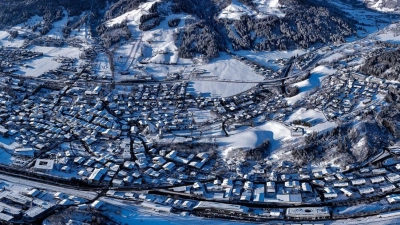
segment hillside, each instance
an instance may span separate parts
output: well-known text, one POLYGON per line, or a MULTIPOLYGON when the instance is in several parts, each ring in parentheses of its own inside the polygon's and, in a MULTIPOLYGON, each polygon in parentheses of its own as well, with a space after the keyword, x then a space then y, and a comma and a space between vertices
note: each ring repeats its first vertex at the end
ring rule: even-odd
MULTIPOLYGON (((317 43, 323 43, 344 42, 344 38, 353 35, 356 30, 354 21, 343 17, 338 9, 331 7, 319 6, 309 0, 296 1, 292 0, 270 0, 266 1, 254 0, 234 0, 224 1, 202 0, 197 1, 169 0, 148 1, 144 0, 92 1, 71 1, 61 0, 53 1, 39 0, 25 1, 21 0, 13 1, 7 0, 2 2, 3 6, 0 10, 0 27, 4 28, 16 25, 27 21, 34 16, 41 16, 44 20, 30 26, 32 32, 39 31, 40 35, 46 35, 53 27, 53 23, 62 20, 64 16, 68 15, 68 19, 62 30, 64 37, 68 37, 74 29, 85 26, 93 37, 100 36, 106 47, 110 47, 122 40, 127 40, 132 37, 137 38, 141 32, 156 30, 172 30, 167 34, 177 48, 177 55, 182 58, 192 58, 198 56, 203 56, 208 59, 217 57, 221 51, 246 49, 262 51, 283 50, 305 48, 317 43), (163 21, 168 25, 164 26, 163 21)), ((174 47, 168 50, 174 51, 174 47)))

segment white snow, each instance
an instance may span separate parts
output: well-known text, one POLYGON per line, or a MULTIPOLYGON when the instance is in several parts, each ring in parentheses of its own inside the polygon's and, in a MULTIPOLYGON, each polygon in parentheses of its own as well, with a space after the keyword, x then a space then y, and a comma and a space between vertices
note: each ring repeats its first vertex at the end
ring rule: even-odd
POLYGON ((239 222, 226 220, 208 219, 200 217, 190 216, 181 216, 176 214, 164 213, 154 211, 142 207, 138 207, 126 201, 102 197, 100 200, 106 203, 111 204, 117 207, 118 212, 114 211, 115 207, 110 207, 110 210, 105 210, 104 213, 105 214, 121 224, 129 224, 152 225, 188 225, 186 224, 199 225, 213 224, 224 225, 244 225, 249 223, 241 223, 239 222))
POLYGON ((21 47, 23 45, 24 41, 22 38, 18 37, 14 39, 10 38, 10 36, 8 32, 4 31, 0 31, 0 42, 2 46, 9 47, 21 47))
POLYGON ((307 133, 314 132, 314 131, 317 132, 321 132, 325 131, 330 130, 333 128, 337 127, 337 124, 334 122, 326 121, 328 122, 321 123, 309 128, 307 128, 305 129, 307 133))
POLYGON ((206 73, 197 77, 208 76, 206 77, 212 76, 216 77, 220 80, 249 81, 261 82, 264 78, 260 75, 256 74, 252 68, 237 60, 232 58, 227 55, 222 55, 222 56, 214 60, 207 64, 196 67, 199 69, 205 70, 206 73))
POLYGON ((146 57, 144 61, 155 63, 174 63, 172 64, 178 63, 178 49, 176 45, 175 46, 174 33, 178 33, 178 30, 183 28, 185 23, 185 19, 194 19, 192 16, 184 14, 171 14, 161 22, 160 25, 150 31, 142 32, 143 35, 142 40, 148 42, 146 46, 150 47, 152 51, 152 56, 143 56, 146 57), (180 24, 176 27, 172 28, 168 26, 168 21, 175 18, 181 18, 180 24))
POLYGON ((189 111, 187 112, 192 113, 193 116, 192 117, 196 123, 203 123, 209 120, 217 118, 216 117, 215 115, 211 113, 211 110, 201 110, 193 108, 191 108, 187 110, 189 111))
POLYGON ((219 15, 219 18, 231 19, 232 20, 240 20, 240 17, 245 15, 254 16, 261 18, 265 17, 267 15, 276 15, 280 17, 284 17, 286 15, 278 8, 280 7, 279 0, 256 0, 252 1, 256 4, 257 11, 252 9, 250 9, 252 8, 241 3, 236 0, 232 0, 231 4, 224 8, 219 15))
POLYGON ((281 142, 291 137, 291 133, 290 130, 280 123, 274 121, 270 121, 260 126, 252 127, 240 127, 237 131, 229 132, 230 136, 226 137, 218 138, 219 145, 225 148, 225 151, 223 153, 225 156, 231 149, 244 148, 254 148, 258 146, 268 139, 270 140, 271 147, 272 151, 280 147, 281 142))
POLYGON ((133 10, 123 14, 122 15, 107 21, 106 26, 110 27, 116 24, 118 24, 124 21, 125 19, 129 24, 131 23, 138 24, 141 16, 147 14, 154 3, 161 1, 159 0, 152 0, 148 1, 139 5, 138 9, 133 10))
POLYGON ((37 77, 50 70, 56 69, 62 64, 55 61, 55 57, 59 57, 60 56, 64 57, 79 58, 79 49, 72 47, 61 47, 63 48, 50 47, 34 46, 29 48, 30 50, 43 53, 42 57, 31 60, 26 61, 27 67, 20 67, 20 71, 16 72, 19 74, 30 77, 37 77))
POLYGON ((286 98, 288 104, 292 104, 296 102, 302 98, 308 96, 306 95, 316 87, 320 86, 321 82, 326 76, 334 74, 337 70, 326 66, 319 66, 314 69, 311 72, 309 79, 302 81, 293 85, 299 87, 300 91, 300 93, 294 97, 286 98))
POLYGON ((396 43, 400 43, 400 35, 396 34, 392 32, 385 32, 387 33, 383 33, 376 36, 375 38, 380 41, 391 42, 396 43))
POLYGON ((255 86, 255 84, 249 83, 238 83, 211 81, 192 81, 194 82, 189 82, 189 84, 187 88, 187 92, 196 95, 198 91, 199 92, 206 96, 213 97, 227 97, 235 95, 245 91, 255 86))
POLYGON ((339 53, 335 53, 321 60, 323 61, 327 61, 327 62, 336 60, 344 56, 343 54, 339 53))
POLYGON ((300 120, 312 123, 313 124, 321 123, 326 121, 326 119, 323 113, 315 110, 309 109, 311 110, 306 110, 306 108, 300 108, 291 115, 289 117, 286 121, 287 122, 292 122, 295 120, 300 120))
POLYGON ((56 38, 62 38, 63 36, 63 31, 62 33, 63 26, 64 28, 68 21, 68 12, 65 10, 63 10, 64 17, 60 20, 53 23, 53 28, 45 35, 47 36, 56 38))
POLYGON ((37 77, 41 75, 50 70, 54 70, 58 68, 61 64, 55 61, 54 62, 52 57, 45 56, 38 59, 37 59, 26 61, 27 66, 29 67, 21 67, 19 71, 15 73, 22 75, 29 77, 37 77))
POLYGON ((394 8, 390 8, 382 7, 382 5, 383 1, 381 0, 357 0, 365 3, 366 3, 369 8, 379 11, 386 12, 394 12, 395 10, 394 8))
POLYGON ((299 49, 301 50, 285 51, 280 51, 262 52, 258 52, 246 50, 243 50, 235 52, 235 54, 246 57, 250 60, 254 61, 263 65, 271 67, 277 70, 283 66, 278 66, 278 65, 271 62, 272 61, 279 59, 288 59, 293 56, 302 55, 308 51, 304 50, 299 49))
POLYGON ((231 4, 222 10, 219 16, 219 18, 223 18, 236 20, 240 20, 240 17, 246 15, 255 15, 256 12, 251 9, 247 6, 235 0, 232 0, 231 4))
POLYGON ((41 52, 46 56, 56 57, 63 56, 61 57, 79 58, 80 51, 78 48, 72 47, 51 47, 37 46, 33 46, 29 48, 28 49, 32 51, 41 52))

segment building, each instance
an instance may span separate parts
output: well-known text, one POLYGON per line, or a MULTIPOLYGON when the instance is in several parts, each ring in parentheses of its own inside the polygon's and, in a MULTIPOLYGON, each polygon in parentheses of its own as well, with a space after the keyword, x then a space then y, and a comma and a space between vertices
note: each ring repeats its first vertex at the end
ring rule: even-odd
POLYGON ((389 182, 394 183, 400 182, 400 175, 393 173, 389 173, 386 175, 386 179, 387 178, 389 182))
POLYGON ((392 204, 400 202, 400 195, 398 194, 393 194, 386 196, 387 201, 391 204, 392 204))
POLYGON ((194 206, 193 210, 204 210, 208 211, 213 210, 220 210, 228 212, 241 213, 245 214, 248 213, 249 210, 250 209, 244 206, 224 203, 212 202, 201 201, 195 206, 194 206))
POLYGON ((142 206, 146 208, 148 208, 158 212, 165 212, 170 213, 172 211, 172 207, 170 206, 166 206, 162 205, 149 202, 144 201, 141 205, 142 206))
POLYGON ((364 185, 366 182, 367 181, 363 178, 359 179, 357 179, 351 180, 352 185, 355 186, 360 185, 364 185))
POLYGON ((347 197, 351 197, 354 193, 349 190, 345 188, 340 188, 340 191, 346 195, 347 197))
POLYGON ((104 174, 106 174, 108 170, 107 168, 96 168, 89 177, 88 180, 93 183, 95 182, 99 182, 104 174))
POLYGON ((327 199, 333 199, 338 197, 336 196, 338 196, 336 192, 333 188, 329 187, 325 187, 324 190, 325 194, 324 192, 324 197, 327 199))
POLYGON ((95 209, 99 209, 103 204, 104 203, 98 200, 97 200, 90 204, 91 207, 95 209))
POLYGON ((36 150, 33 148, 16 148, 14 151, 15 154, 20 156, 31 157, 31 158, 34 157, 36 150))
POLYGON ((384 182, 385 180, 383 176, 376 176, 378 177, 374 177, 370 178, 371 182, 371 183, 375 184, 376 183, 384 182))
POLYGON ((382 186, 380 188, 382 192, 388 192, 393 190, 397 187, 394 186, 396 185, 390 184, 382 186))
POLYGON ((304 207, 300 208, 288 208, 286 211, 286 218, 289 219, 305 219, 305 220, 309 219, 313 220, 318 219, 325 219, 330 218, 330 212, 328 207, 304 207))
POLYGON ((53 170, 54 164, 54 160, 38 159, 37 158, 34 168, 34 170, 40 172, 49 172, 53 170))
POLYGON ((363 187, 365 188, 360 188, 358 189, 360 194, 362 195, 369 194, 373 193, 375 191, 373 187, 363 187))

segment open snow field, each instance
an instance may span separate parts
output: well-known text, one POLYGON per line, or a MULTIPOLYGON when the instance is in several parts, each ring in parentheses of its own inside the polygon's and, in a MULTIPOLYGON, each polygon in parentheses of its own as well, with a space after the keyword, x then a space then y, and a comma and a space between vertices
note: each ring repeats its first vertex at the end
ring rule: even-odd
POLYGON ((292 104, 296 102, 302 98, 307 96, 307 94, 313 90, 316 87, 320 86, 321 82, 326 76, 334 74, 337 70, 326 66, 319 66, 317 67, 311 71, 311 75, 308 79, 295 84, 293 85, 299 87, 300 91, 301 92, 297 95, 286 99, 288 103, 288 104, 292 104))
POLYGON ((200 78, 203 76, 211 76, 216 78, 219 80, 247 81, 252 81, 259 82, 263 80, 263 76, 256 74, 252 68, 237 60, 232 58, 225 54, 220 57, 214 60, 207 64, 196 67, 196 68, 207 71, 203 74, 198 76, 200 78))
POLYGON ((29 48, 29 50, 43 53, 43 56, 35 59, 29 60, 24 63, 29 66, 24 67, 20 67, 20 70, 16 73, 29 77, 37 77, 50 70, 54 70, 61 66, 61 63, 54 61, 55 57, 62 57, 79 58, 79 49, 72 47, 64 47, 60 48, 52 47, 33 46, 29 48))
POLYGON ((201 92, 203 96, 208 97, 227 97, 232 96, 245 91, 253 87, 254 87, 255 84, 249 83, 232 83, 228 82, 208 81, 192 81, 194 82, 189 82, 189 84, 187 88, 187 92, 188 92, 195 95, 198 93, 196 92, 201 92))
POLYGON ((246 57, 247 58, 262 65, 270 67, 276 70, 277 70, 282 67, 282 65, 274 64, 273 61, 281 58, 284 59, 288 59, 293 56, 302 55, 307 52, 307 50, 303 50, 299 49, 300 50, 286 51, 281 51, 261 52, 256 52, 247 50, 243 50, 235 52, 235 54, 246 57))
POLYGON ((250 7, 243 4, 236 0, 232 0, 231 4, 230 4, 222 10, 219 16, 217 17, 222 18, 224 18, 234 20, 240 20, 240 17, 244 15, 255 16, 259 18, 263 18, 268 15, 275 15, 280 17, 284 17, 285 15, 280 9, 279 1, 277 0, 254 0, 253 2, 257 5, 256 10, 255 10, 250 7))
POLYGON ((24 41, 23 39, 18 37, 14 39, 9 39, 9 33, 5 31, 0 31, 0 42, 2 46, 9 47, 21 47, 23 45, 24 41))
POLYGON ((392 8, 387 8, 382 6, 382 4, 384 0, 359 0, 357 1, 365 2, 368 6, 370 8, 378 11, 387 12, 393 12, 396 10, 392 8))
POLYGON ((260 126, 252 127, 241 127, 237 130, 229 132, 230 136, 226 137, 218 138, 219 146, 226 148, 222 155, 226 155, 230 149, 241 148, 254 148, 258 146, 268 139, 270 140, 271 148, 273 150, 279 148, 282 141, 291 137, 291 133, 289 129, 277 122, 273 121, 270 121, 260 126))
POLYGON ((382 41, 389 42, 397 44, 400 43, 400 24, 392 24, 387 28, 381 31, 377 34, 376 34, 374 38, 377 40, 382 41))
POLYGON ((304 108, 300 108, 291 115, 289 117, 286 121, 287 122, 292 122, 295 120, 301 120, 306 122, 310 122, 312 126, 310 127, 303 127, 306 133, 317 132, 321 132, 332 129, 338 125, 334 122, 329 122, 325 116, 323 112, 317 111, 312 109, 308 110, 304 108))

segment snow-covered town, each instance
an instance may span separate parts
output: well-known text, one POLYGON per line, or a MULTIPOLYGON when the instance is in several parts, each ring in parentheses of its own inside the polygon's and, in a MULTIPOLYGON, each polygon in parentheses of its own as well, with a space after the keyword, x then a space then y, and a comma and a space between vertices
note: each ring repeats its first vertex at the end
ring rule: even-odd
MULTIPOLYGON (((0 31, 0 224, 102 224, 96 221, 108 220, 115 224, 179 224, 188 222, 196 224, 216 223, 223 224, 265 223, 272 224, 368 224, 394 224, 400 216, 400 115, 399 111, 400 89, 399 67, 396 60, 400 42, 400 18, 394 15, 379 19, 380 12, 362 8, 352 8, 354 18, 364 21, 351 36, 325 44, 315 43, 295 49, 280 48, 269 51, 239 49, 239 38, 213 58, 197 54, 190 59, 183 57, 177 41, 190 24, 200 18, 184 12, 164 13, 154 27, 143 28, 147 22, 159 17, 153 15, 154 8, 160 7, 162 0, 140 1, 135 9, 102 20, 95 32, 114 31, 95 38, 87 21, 92 15, 71 16, 62 8, 58 20, 47 26, 47 18, 37 15, 24 22, 0 31), (107 35, 115 34, 122 35, 128 31, 130 35, 116 41, 107 35)), ((234 30, 236 21, 249 17, 266 21, 270 18, 285 18, 288 6, 277 0, 254 0, 254 7, 232 0, 213 18, 225 21, 234 30)), ((350 10, 341 0, 334 0, 332 4, 350 10)), ((228 29, 228 36, 242 35, 228 29)))

